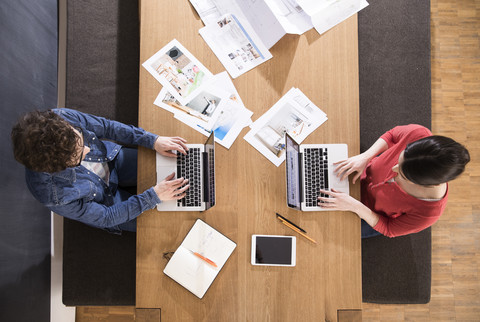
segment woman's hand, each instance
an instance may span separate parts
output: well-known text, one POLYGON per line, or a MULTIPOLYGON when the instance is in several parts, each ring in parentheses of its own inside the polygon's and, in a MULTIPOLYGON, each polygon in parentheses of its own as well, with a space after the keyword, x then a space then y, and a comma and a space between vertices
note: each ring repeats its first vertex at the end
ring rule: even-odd
POLYGON ((363 204, 349 195, 348 194, 331 189, 332 191, 320 190, 320 192, 329 196, 330 197, 318 197, 319 203, 318 201, 318 206, 330 210, 347 211, 351 211, 357 213, 359 207, 363 206, 363 204))
POLYGON ((167 137, 159 136, 156 140, 154 144, 154 149, 162 155, 169 157, 177 157, 177 154, 173 152, 176 151, 186 155, 188 150, 187 146, 184 144, 188 141, 180 137, 167 137))
POLYGON ((176 200, 181 199, 185 197, 186 191, 190 186, 188 183, 188 179, 180 178, 173 180, 175 173, 172 173, 154 187, 156 193, 160 200, 164 201, 169 200, 176 200))
POLYGON ((338 177, 342 176, 341 177, 342 182, 346 178, 351 174, 355 172, 357 173, 352 180, 353 185, 362 174, 370 160, 370 158, 364 154, 360 154, 349 158, 345 160, 334 163, 336 167, 334 171, 338 177))

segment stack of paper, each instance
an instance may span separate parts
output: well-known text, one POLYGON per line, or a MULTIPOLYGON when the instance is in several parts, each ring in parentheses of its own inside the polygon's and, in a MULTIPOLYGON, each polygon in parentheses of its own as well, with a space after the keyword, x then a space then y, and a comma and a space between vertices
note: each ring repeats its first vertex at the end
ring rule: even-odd
POLYGON ((215 141, 229 149, 243 128, 251 124, 252 112, 246 109, 230 78, 226 72, 214 75, 186 49, 178 41, 174 39, 145 62, 143 66, 164 86, 154 103, 159 106, 173 113, 175 118, 207 136, 215 130, 215 141))
POLYGON ((297 88, 292 88, 273 106, 250 126, 251 130, 245 135, 244 139, 273 163, 278 167, 285 159, 285 133, 288 133, 297 143, 301 143, 306 137, 327 120, 327 115, 312 102, 297 88))
POLYGON ((368 6, 367 0, 190 0, 190 1, 206 26, 198 31, 233 78, 237 77, 271 58, 271 54, 268 50, 287 33, 294 34, 302 34, 314 27, 321 34, 368 6))

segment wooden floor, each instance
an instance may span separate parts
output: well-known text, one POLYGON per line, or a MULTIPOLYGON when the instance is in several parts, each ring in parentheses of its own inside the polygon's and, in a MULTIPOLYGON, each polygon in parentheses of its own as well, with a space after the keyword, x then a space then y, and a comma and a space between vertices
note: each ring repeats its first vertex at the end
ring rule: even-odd
MULTIPOLYGON (((471 154, 472 160, 463 176, 450 184, 450 199, 445 213, 433 227, 432 234, 432 288, 431 303, 424 305, 379 305, 363 303, 363 321, 480 321, 480 154, 480 0, 431 0, 432 85, 432 129, 435 134, 449 136, 466 145, 471 154)), ((111 321, 118 322, 135 320, 134 307, 78 307, 76 321, 111 321)))

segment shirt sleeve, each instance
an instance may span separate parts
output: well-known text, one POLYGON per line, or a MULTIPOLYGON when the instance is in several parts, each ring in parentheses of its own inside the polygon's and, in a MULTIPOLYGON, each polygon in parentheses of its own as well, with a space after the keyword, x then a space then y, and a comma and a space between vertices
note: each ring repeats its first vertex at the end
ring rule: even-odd
POLYGON ((108 206, 92 201, 89 202, 82 199, 73 201, 68 204, 50 207, 50 210, 65 217, 82 222, 89 225, 100 228, 111 228, 134 219, 146 210, 153 209, 157 204, 161 202, 157 195, 152 187, 141 194, 132 196, 123 202, 116 203, 112 206, 108 206))
POLYGON ((388 131, 381 136, 382 139, 385 140, 389 148, 396 144, 406 137, 411 137, 410 143, 419 139, 428 136, 432 135, 431 131, 425 127, 417 124, 411 124, 409 125, 398 126, 388 131))
POLYGON ((116 121, 109 120, 105 118, 84 113, 75 110, 64 108, 60 108, 58 109, 53 109, 53 111, 61 116, 74 126, 79 126, 95 133, 98 138, 112 140, 122 144, 137 145, 153 149, 156 140, 158 136, 143 129, 131 125, 127 125, 116 121))
POLYGON ((380 216, 378 223, 373 227, 375 230, 388 237, 396 237, 410 234, 419 232, 433 225, 439 218, 442 212, 441 211, 437 214, 424 214, 416 213, 402 214, 399 216, 394 218, 385 216, 380 216))

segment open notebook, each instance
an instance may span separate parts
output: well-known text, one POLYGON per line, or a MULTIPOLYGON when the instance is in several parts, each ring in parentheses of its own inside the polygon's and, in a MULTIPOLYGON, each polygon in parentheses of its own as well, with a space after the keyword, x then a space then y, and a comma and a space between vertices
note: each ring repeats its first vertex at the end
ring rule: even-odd
POLYGON ((197 220, 164 269, 164 273, 198 297, 202 298, 231 254, 235 248, 236 244, 200 219, 197 220), (193 253, 197 253, 207 259, 215 263, 217 267, 215 267, 193 253))

